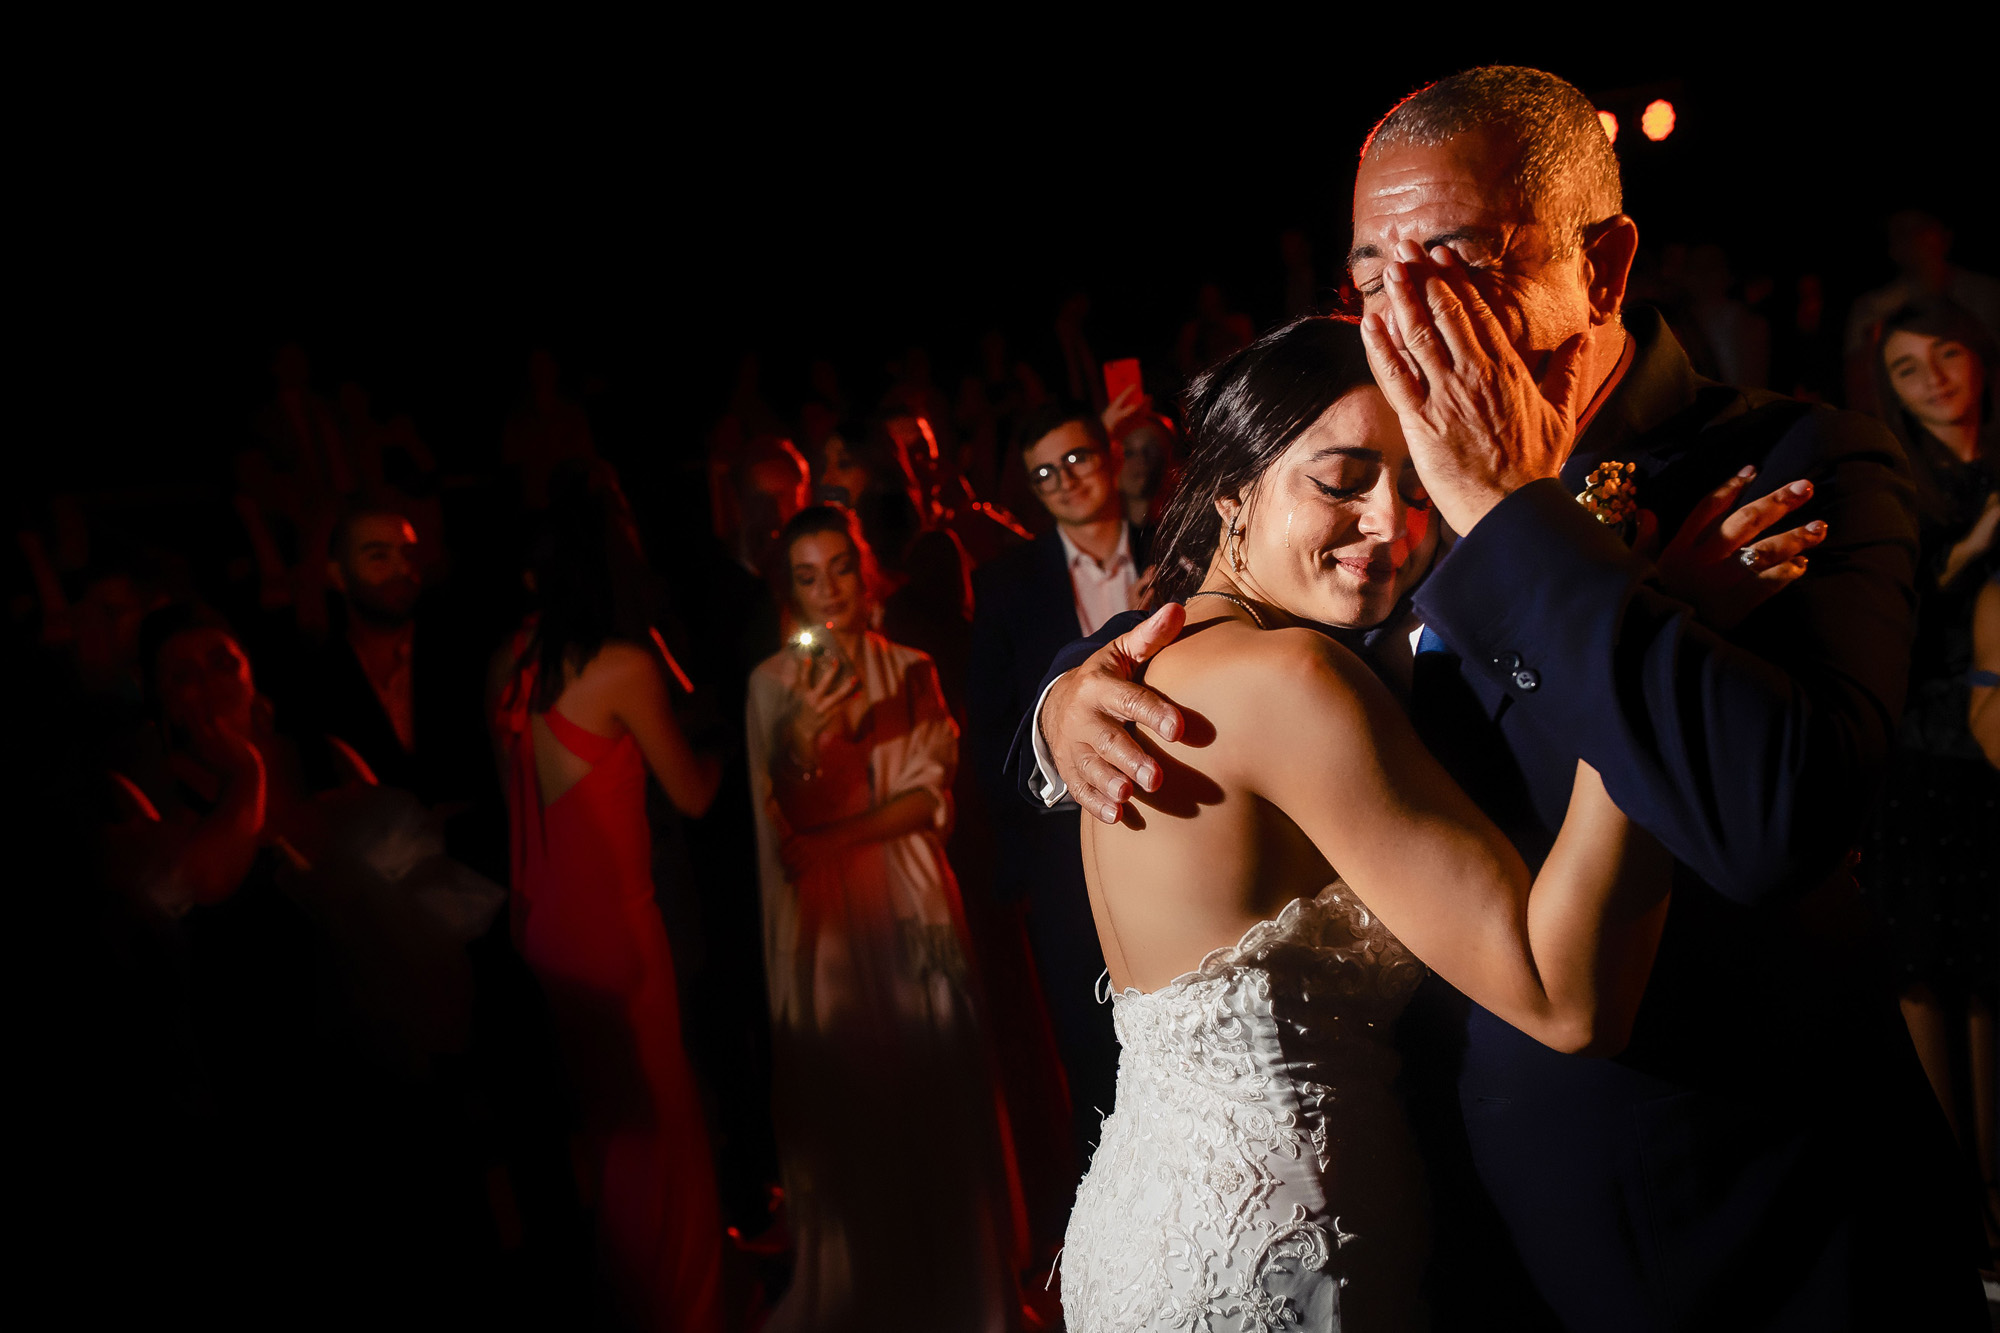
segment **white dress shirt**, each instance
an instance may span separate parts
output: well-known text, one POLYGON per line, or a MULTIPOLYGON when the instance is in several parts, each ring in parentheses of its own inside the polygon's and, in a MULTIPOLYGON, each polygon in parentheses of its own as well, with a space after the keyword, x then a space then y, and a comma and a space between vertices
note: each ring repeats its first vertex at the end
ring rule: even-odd
POLYGON ((1086 638, 1111 618, 1132 608, 1132 596, 1140 576, 1131 554, 1129 523, 1121 523, 1118 543, 1109 561, 1102 564, 1075 544, 1064 527, 1057 528, 1064 550, 1080 628, 1086 638))

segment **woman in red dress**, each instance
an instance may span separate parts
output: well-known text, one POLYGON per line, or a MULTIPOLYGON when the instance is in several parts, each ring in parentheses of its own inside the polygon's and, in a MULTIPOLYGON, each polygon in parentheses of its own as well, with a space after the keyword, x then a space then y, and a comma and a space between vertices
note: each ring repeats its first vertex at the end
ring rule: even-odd
POLYGON ((684 815, 702 815, 715 795, 721 765, 691 749, 671 713, 666 660, 649 627, 647 573, 629 512, 607 467, 563 479, 532 563, 532 589, 541 609, 496 661, 493 685, 495 735, 511 810, 512 937, 548 996, 580 1115, 587 1190, 595 1188, 599 1250, 622 1318, 648 1329, 709 1330, 720 1328, 721 1230, 706 1125, 682 1038, 672 955, 654 897, 644 784, 649 770, 684 815))

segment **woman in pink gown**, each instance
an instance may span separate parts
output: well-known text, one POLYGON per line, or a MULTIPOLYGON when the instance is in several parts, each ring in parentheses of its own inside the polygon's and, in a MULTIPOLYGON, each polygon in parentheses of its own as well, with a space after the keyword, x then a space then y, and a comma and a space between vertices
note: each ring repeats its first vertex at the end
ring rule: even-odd
POLYGON ((666 664, 647 626, 644 561, 617 485, 602 468, 551 504, 548 531, 533 560, 534 588, 542 608, 496 661, 493 684, 495 734, 511 811, 512 937, 547 994, 580 1116, 584 1188, 595 1196, 600 1257, 621 1319, 638 1328, 706 1331, 720 1328, 721 1227, 706 1125, 682 1038, 672 955, 654 896, 644 790, 649 768, 682 813, 699 816, 714 797, 720 765, 690 750, 670 711, 666 664))

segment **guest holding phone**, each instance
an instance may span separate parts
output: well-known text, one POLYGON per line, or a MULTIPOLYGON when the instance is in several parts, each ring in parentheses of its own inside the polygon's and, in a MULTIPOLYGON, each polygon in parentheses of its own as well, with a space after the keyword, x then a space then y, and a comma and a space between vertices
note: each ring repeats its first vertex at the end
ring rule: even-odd
POLYGON ((774 1333, 829 1328, 1008 1328, 1018 1316, 1013 1260, 1025 1242, 1016 1229, 999 1106, 971 1000, 964 922, 957 884, 942 849, 951 824, 958 737, 929 657, 871 632, 870 553, 848 511, 830 505, 807 508, 788 521, 773 550, 774 579, 793 620, 791 644, 758 666, 749 683, 748 738, 759 835, 767 972, 774 1044, 775 1112, 796 1261, 792 1284, 766 1327, 774 1333))

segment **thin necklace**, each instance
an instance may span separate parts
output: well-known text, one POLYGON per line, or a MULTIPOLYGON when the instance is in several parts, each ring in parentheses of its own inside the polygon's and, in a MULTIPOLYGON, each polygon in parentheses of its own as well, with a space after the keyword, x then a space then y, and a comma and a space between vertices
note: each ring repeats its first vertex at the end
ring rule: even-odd
POLYGON ((1187 601, 1199 596, 1216 596, 1233 602, 1248 613, 1260 630, 1268 629, 1262 616, 1254 606, 1237 595, 1222 590, 1200 590, 1188 595, 1187 601))

